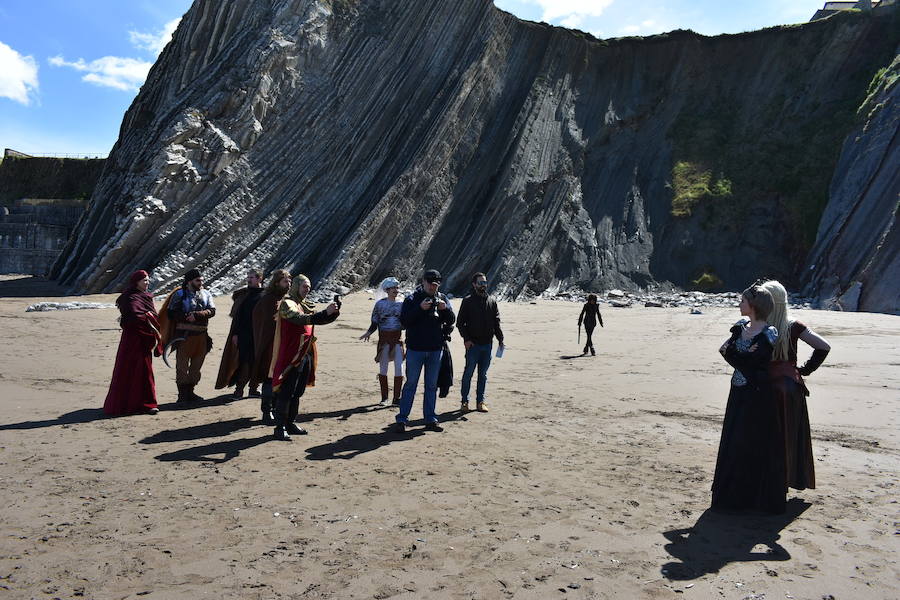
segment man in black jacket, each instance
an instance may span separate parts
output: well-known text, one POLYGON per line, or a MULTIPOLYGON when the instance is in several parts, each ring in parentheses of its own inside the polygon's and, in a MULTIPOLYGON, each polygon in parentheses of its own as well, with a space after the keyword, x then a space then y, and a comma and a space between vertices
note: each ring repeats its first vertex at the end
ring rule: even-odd
POLYGON ((487 381, 487 372, 491 364, 493 336, 496 337, 501 348, 504 346, 504 339, 500 324, 499 310, 495 299, 487 293, 487 277, 481 272, 474 274, 472 281, 473 292, 462 300, 457 321, 457 327, 463 339, 466 350, 466 360, 461 382, 461 411, 469 411, 469 403, 468 399, 472 377, 476 367, 479 369, 476 389, 476 407, 479 412, 489 412, 484 397, 487 381))
POLYGON ((440 368, 445 329, 452 329, 455 318, 452 308, 446 297, 438 292, 442 279, 438 270, 430 269, 423 274, 422 282, 415 292, 404 300, 401 310, 400 320, 406 332, 406 372, 407 380, 403 388, 400 404, 400 410, 396 418, 396 427, 399 432, 405 431, 418 383, 423 367, 425 372, 423 411, 427 429, 439 432, 443 430, 438 424, 436 412, 437 383, 440 368))

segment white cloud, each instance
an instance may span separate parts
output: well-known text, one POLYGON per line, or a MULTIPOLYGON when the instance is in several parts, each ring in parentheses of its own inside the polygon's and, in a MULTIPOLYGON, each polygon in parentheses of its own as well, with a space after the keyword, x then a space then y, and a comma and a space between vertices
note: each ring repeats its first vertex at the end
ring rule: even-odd
POLYGON ((61 55, 49 58, 50 65, 61 67, 68 67, 88 74, 82 76, 83 81, 102 86, 109 87, 125 91, 136 91, 144 83, 152 63, 135 59, 109 56, 87 62, 80 58, 73 62, 68 62, 61 55))
POLYGON ((149 33, 134 31, 129 31, 129 37, 132 44, 139 49, 145 50, 154 54, 154 56, 158 56, 171 39, 180 22, 181 17, 169 21, 164 25, 162 29, 155 33, 149 33))
POLYGON ((531 3, 539 5, 543 9, 542 20, 551 23, 561 18, 568 19, 574 17, 580 17, 580 18, 600 16, 608 6, 609 7, 615 0, 526 0, 531 3))
POLYGON ((25 105, 30 105, 31 95, 38 90, 38 65, 32 56, 23 56, 4 43, 0 42, 0 97, 8 98, 25 105))
POLYGON ((559 25, 566 28, 573 29, 579 28, 586 18, 583 15, 573 14, 566 17, 559 22, 559 25))

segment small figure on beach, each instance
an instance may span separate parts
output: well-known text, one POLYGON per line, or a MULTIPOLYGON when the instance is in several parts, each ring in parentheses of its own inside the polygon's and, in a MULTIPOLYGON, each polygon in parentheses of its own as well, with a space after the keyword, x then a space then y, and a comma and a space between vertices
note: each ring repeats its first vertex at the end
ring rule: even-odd
POLYGON ((378 378, 381 396, 380 406, 386 407, 392 404, 399 406, 403 380, 404 349, 402 339, 402 324, 400 320, 402 302, 398 301, 399 281, 393 277, 387 277, 380 284, 376 295, 369 329, 358 339, 368 341, 372 333, 378 330, 378 339, 375 360, 379 365, 378 378), (391 361, 394 363, 393 396, 389 396, 388 379, 388 368, 391 361))
POLYGON ((245 386, 249 385, 249 396, 260 397, 259 387, 260 383, 252 369, 255 353, 252 313, 263 292, 261 271, 257 269, 249 269, 246 275, 247 286, 234 292, 232 296, 233 305, 230 312, 231 326, 224 346, 215 388, 220 389, 234 385, 233 399, 238 400, 244 397, 245 386))
POLYGON ((122 332, 109 389, 103 408, 105 413, 112 416, 143 413, 158 414, 155 381, 152 365, 153 352, 162 352, 159 319, 154 306, 152 294, 148 293, 149 275, 145 270, 138 270, 131 275, 123 291, 116 300, 116 305, 120 312, 120 325, 122 332))
POLYGON ((477 272, 472 277, 472 292, 462 300, 457 317, 456 326, 463 339, 466 350, 466 360, 461 383, 461 411, 469 412, 469 397, 472 376, 477 367, 478 373, 476 388, 476 410, 480 412, 488 412, 485 396, 488 370, 491 364, 493 347, 493 340, 495 336, 501 349, 505 346, 503 333, 500 324, 499 309, 495 298, 488 293, 488 283, 485 273, 477 272))
POLYGON ((193 268, 186 272, 182 286, 171 293, 164 303, 161 313, 161 329, 164 347, 174 346, 176 354, 176 383, 178 390, 177 402, 195 402, 204 399, 193 391, 201 378, 201 369, 207 354, 212 349, 212 341, 207 332, 209 320, 215 316, 216 310, 212 296, 203 286, 203 278, 199 269, 193 268))
POLYGON ((589 350, 592 356, 596 356, 592 338, 592 334, 598 322, 602 328, 604 325, 599 309, 598 299, 595 294, 588 294, 586 303, 584 304, 578 319, 579 332, 583 322, 587 339, 583 351, 582 355, 586 355, 589 350))
POLYGON ((252 316, 254 340, 254 362, 251 369, 251 377, 261 382, 261 396, 260 407, 263 425, 274 425, 273 411, 275 404, 275 399, 270 372, 276 325, 276 314, 280 303, 291 287, 292 279, 288 270, 278 269, 271 274, 269 282, 253 309, 252 316))
POLYGON ((442 278, 439 270, 429 269, 424 272, 420 284, 413 293, 404 300, 401 311, 401 322, 406 331, 406 345, 407 379, 402 391, 399 414, 395 418, 397 432, 405 432, 420 376, 425 369, 423 412, 426 429, 437 432, 444 431, 438 423, 436 412, 437 389, 445 337, 452 328, 456 318, 447 297, 438 291, 442 278))
POLYGON ((778 336, 777 330, 766 322, 774 307, 772 294, 755 284, 743 291, 740 303, 741 318, 731 329, 731 335, 718 350, 734 369, 723 424, 712 489, 712 508, 731 510, 759 510, 770 513, 781 513, 785 511, 786 495, 782 416, 775 401, 769 375, 769 365, 778 336))
POLYGON ((276 397, 274 438, 280 441, 291 441, 290 435, 304 435, 308 432, 294 424, 299 411, 299 403, 307 388, 315 385, 317 357, 315 326, 333 323, 340 313, 338 303, 332 302, 323 310, 317 312, 314 303, 307 299, 311 286, 310 280, 305 275, 299 274, 292 278, 292 284, 286 297, 281 301, 276 316, 276 327, 273 350, 272 383, 276 397))
POLYGON ((769 280, 760 285, 773 296, 774 308, 767 321, 780 332, 769 367, 769 374, 776 403, 781 410, 784 430, 785 461, 787 486, 799 490, 815 488, 815 475, 806 397, 810 395, 803 378, 808 376, 822 364, 831 349, 830 344, 800 321, 791 319, 788 308, 788 293, 779 281, 769 280), (813 349, 811 357, 798 369, 797 364, 798 340, 802 340, 813 349))

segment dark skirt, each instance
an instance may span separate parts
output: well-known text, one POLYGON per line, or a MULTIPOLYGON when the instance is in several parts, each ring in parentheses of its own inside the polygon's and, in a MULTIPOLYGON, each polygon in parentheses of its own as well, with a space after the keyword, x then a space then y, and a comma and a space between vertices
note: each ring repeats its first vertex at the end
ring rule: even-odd
MULTIPOLYGON (((810 429, 806 398, 807 394, 806 388, 794 366, 791 370, 795 373, 788 373, 789 369, 783 367, 777 370, 770 368, 773 390, 776 402, 783 416, 786 480, 787 486, 799 490, 815 488, 815 476, 810 429)), ((781 365, 773 362, 773 366, 781 365)))
POLYGON ((737 510, 757 510, 773 513, 781 513, 785 511, 786 493, 782 419, 771 390, 760 391, 751 385, 731 387, 726 409, 712 488, 712 507, 716 509, 737 510))

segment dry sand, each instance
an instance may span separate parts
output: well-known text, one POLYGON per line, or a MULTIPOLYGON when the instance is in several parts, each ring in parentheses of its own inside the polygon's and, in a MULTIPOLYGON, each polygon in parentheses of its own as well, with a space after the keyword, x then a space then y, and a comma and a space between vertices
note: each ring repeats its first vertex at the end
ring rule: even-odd
MULTIPOLYGON (((796 315, 833 343, 833 353, 808 384, 819 489, 797 493, 786 517, 724 516, 706 512, 730 371, 716 351, 738 311, 713 308, 695 316, 682 309, 602 307, 606 328, 597 330, 597 358, 575 357, 578 305, 558 302, 500 304, 510 350, 490 368, 490 414, 457 412, 462 343, 453 339, 457 385, 438 404, 446 432, 425 434, 419 426, 403 437, 385 431, 395 411, 379 408, 373 345, 356 340, 368 323, 371 301, 361 293, 347 298, 340 321, 320 329, 320 380, 300 404, 310 434, 287 444, 271 441, 271 429, 259 423, 258 399, 230 401, 212 388, 228 321, 229 299, 220 298, 211 333, 215 344, 198 391, 210 400, 186 410, 176 407, 173 371, 156 361, 160 414, 104 419, 102 407, 119 339, 115 309, 26 314, 26 306, 45 297, 0 298, 0 455, 2 542, 0 549, 0 596, 8 598, 751 598, 900 598, 898 509, 900 349, 900 318, 886 315, 808 311, 796 315)), ((111 302, 113 295, 77 298, 82 301, 111 302)), ((418 398, 412 416, 422 415, 418 398)))

